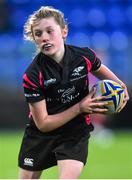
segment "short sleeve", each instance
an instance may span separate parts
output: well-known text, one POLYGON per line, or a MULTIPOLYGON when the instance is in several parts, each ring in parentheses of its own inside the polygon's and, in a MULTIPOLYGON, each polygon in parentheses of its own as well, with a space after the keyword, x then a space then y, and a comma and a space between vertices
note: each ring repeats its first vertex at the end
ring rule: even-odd
POLYGON ((101 61, 96 55, 94 51, 88 48, 85 50, 87 51, 87 55, 85 57, 84 55, 85 62, 86 60, 87 67, 89 72, 98 70, 99 69, 101 65, 101 61))
POLYGON ((42 100, 45 99, 43 86, 43 82, 42 73, 40 72, 32 72, 30 73, 25 73, 23 76, 23 82, 24 94, 27 102, 31 103, 33 102, 37 102, 42 100))

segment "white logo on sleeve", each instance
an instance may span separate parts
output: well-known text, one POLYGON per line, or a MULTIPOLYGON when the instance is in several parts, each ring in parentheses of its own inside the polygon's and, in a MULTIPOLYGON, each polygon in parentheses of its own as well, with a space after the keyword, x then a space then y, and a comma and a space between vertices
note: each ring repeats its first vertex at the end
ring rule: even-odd
POLYGON ((29 166, 33 166, 33 161, 35 161, 31 158, 25 158, 24 161, 24 165, 29 166))

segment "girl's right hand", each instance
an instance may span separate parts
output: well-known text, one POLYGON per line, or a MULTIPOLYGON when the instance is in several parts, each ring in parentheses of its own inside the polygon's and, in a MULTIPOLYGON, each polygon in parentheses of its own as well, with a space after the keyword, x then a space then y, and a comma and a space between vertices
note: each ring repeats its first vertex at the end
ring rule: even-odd
POLYGON ((96 89, 94 86, 90 91, 88 95, 83 99, 79 102, 80 110, 81 113, 85 113, 92 114, 96 113, 105 114, 108 112, 108 109, 104 107, 108 104, 108 103, 102 100, 104 100, 107 98, 103 96, 95 97, 96 89))

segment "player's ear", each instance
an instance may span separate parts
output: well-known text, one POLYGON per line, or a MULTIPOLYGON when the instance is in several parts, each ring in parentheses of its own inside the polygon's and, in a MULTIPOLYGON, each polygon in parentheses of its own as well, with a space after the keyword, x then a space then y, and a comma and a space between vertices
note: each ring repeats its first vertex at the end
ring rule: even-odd
POLYGON ((68 34, 68 28, 66 24, 65 26, 62 30, 62 38, 65 40, 68 34))

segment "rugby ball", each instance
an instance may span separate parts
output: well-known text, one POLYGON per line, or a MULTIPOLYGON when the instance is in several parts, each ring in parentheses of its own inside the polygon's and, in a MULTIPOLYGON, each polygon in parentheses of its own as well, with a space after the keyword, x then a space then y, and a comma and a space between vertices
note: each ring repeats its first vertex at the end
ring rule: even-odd
POLYGON ((108 102, 108 106, 107 104, 106 107, 108 110, 108 114, 112 114, 118 112, 118 109, 122 106, 124 97, 124 90, 121 86, 121 85, 116 82, 115 82, 111 80, 106 79, 104 80, 98 81, 96 85, 95 83, 96 91, 95 97, 102 96, 108 97, 103 101, 107 101, 108 102))

